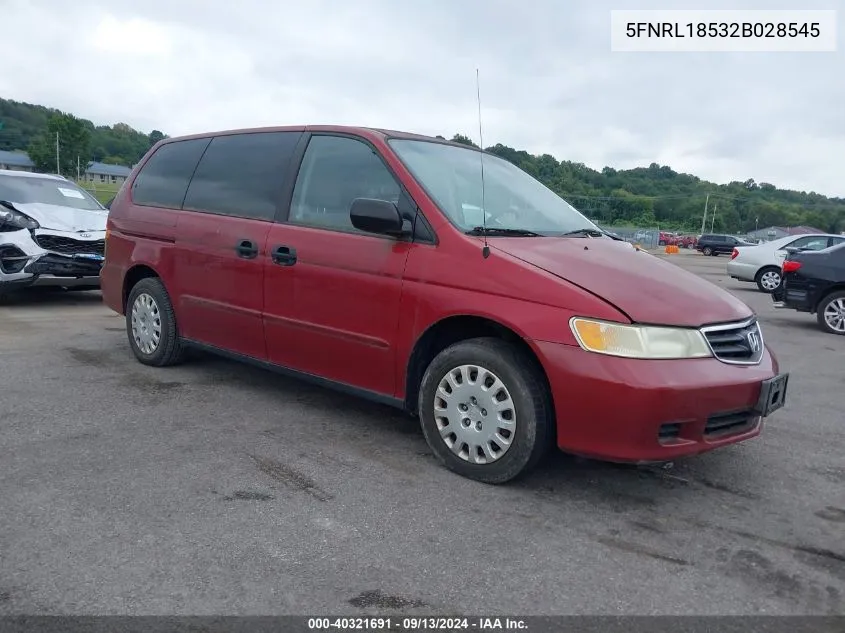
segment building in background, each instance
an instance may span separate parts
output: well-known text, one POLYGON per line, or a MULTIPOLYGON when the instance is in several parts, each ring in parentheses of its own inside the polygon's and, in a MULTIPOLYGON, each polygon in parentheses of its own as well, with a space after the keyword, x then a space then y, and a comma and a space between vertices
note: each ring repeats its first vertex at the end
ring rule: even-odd
POLYGON ((22 152, 0 150, 0 169, 20 171, 34 171, 34 165, 27 154, 22 152))
MULTIPOLYGON (((90 163, 82 176, 82 181, 95 184, 107 184, 120 185, 127 179, 131 172, 131 168, 119 165, 114 165, 97 162, 90 163)), ((0 169, 4 169, 31 172, 35 170, 34 164, 25 152, 9 151, 0 150, 0 169)), ((76 174, 63 174, 68 177, 75 178, 76 174)))
POLYGON ((115 184, 120 185, 127 179, 131 172, 131 168, 119 165, 114 165, 95 162, 89 164, 82 180, 96 184, 115 184))
POLYGON ((770 241, 784 237, 797 235, 810 234, 823 234, 828 232, 816 228, 806 226, 786 227, 771 226, 748 232, 748 236, 755 240, 761 239, 766 241, 770 241))

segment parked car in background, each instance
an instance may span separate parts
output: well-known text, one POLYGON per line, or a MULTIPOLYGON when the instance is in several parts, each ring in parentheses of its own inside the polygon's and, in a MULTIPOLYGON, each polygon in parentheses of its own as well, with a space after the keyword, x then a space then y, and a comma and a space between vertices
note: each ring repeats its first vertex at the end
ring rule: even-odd
POLYGON ((732 253, 733 249, 738 246, 752 246, 753 243, 734 236, 723 234, 704 234, 699 237, 695 248, 704 255, 713 256, 717 256, 720 254, 728 254, 732 253))
POLYGON ((802 312, 815 313, 820 327, 825 331, 834 334, 845 335, 845 242, 822 250, 797 250, 790 248, 783 263, 783 283, 772 295, 776 307, 793 309, 802 312))
POLYGON ((658 245, 661 246, 670 245, 674 245, 676 237, 677 237, 675 233, 663 231, 660 231, 658 235, 658 245))
POLYGON ((771 293, 781 284, 781 268, 789 248, 811 250, 821 250, 837 244, 845 242, 845 237, 832 234, 809 234, 811 235, 788 236, 758 245, 738 246, 734 248, 726 268, 727 274, 738 280, 756 283, 761 292, 771 293))
POLYGON ((674 244, 678 246, 679 248, 694 249, 698 242, 697 236, 693 235, 680 235, 675 238, 674 244))
POLYGON ((765 417, 782 407, 787 379, 765 342, 753 310, 735 296, 694 274, 609 236, 556 194, 507 160, 458 143, 399 132, 336 125, 228 131, 161 140, 141 160, 112 204, 102 280, 104 304, 125 317, 128 345, 140 363, 156 367, 179 363, 188 347, 205 349, 416 413, 429 446, 442 464, 461 475, 489 483, 503 483, 531 469, 552 445, 572 453, 624 462, 667 461, 757 437, 765 417), (480 205, 481 157, 488 198, 480 205))
POLYGON ((60 176, 19 171, 0 170, 0 292, 6 292, 29 286, 57 286, 79 289, 94 289, 99 287, 99 273, 103 262, 106 223, 108 212, 94 197, 71 181, 60 176))

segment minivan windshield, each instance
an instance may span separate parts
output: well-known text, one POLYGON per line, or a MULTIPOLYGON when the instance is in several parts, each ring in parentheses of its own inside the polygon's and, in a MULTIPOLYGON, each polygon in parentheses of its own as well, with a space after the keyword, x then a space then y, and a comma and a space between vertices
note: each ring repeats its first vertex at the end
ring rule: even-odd
POLYGON ((595 235, 602 230, 554 192, 508 161, 488 153, 483 154, 484 195, 482 201, 482 155, 478 150, 429 141, 408 139, 391 139, 388 143, 415 178, 453 223, 465 232, 471 232, 485 223, 490 236, 532 235, 559 236, 572 233, 573 237, 595 235))
POLYGON ((23 204, 36 203, 68 207, 86 210, 104 210, 97 200, 75 184, 69 181, 33 176, 13 176, 0 174, 0 200, 23 204))

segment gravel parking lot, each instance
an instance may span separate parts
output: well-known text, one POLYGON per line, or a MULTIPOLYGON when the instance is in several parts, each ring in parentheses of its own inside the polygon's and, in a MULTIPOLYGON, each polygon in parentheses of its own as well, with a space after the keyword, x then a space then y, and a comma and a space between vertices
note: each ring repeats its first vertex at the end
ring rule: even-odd
POLYGON ((514 485, 493 488, 452 475, 434 461, 415 422, 391 410, 225 360, 202 356, 182 367, 161 370, 141 366, 130 355, 122 319, 101 305, 98 293, 43 293, 0 304, 0 613, 151 614, 320 614, 325 613, 556 614, 845 614, 845 340, 818 331, 813 316, 772 309, 769 297, 724 275, 726 259, 683 253, 670 260, 732 291, 761 314, 764 335, 791 377, 787 407, 768 419, 762 437, 663 469, 614 466, 556 454, 534 474, 514 485))

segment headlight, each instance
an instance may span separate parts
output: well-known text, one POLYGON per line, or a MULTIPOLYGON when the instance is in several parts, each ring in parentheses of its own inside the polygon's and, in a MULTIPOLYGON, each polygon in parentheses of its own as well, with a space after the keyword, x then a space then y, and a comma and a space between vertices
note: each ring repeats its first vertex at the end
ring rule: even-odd
POLYGON ((670 359, 711 357, 712 353, 702 333, 694 329, 652 326, 627 325, 575 317, 570 320, 570 326, 580 346, 587 351, 614 356, 641 359, 670 359))
POLYGON ((40 226, 37 221, 22 213, 16 210, 9 209, 5 207, 0 207, 0 230, 10 226, 16 229, 36 229, 40 226))

